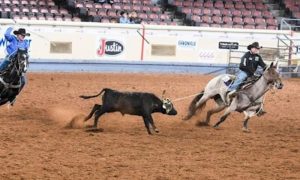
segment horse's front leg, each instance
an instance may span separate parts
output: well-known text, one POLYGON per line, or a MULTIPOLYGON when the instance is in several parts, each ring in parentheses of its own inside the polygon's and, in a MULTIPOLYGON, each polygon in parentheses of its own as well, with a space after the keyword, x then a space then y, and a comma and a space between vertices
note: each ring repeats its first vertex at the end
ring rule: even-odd
POLYGON ((236 109, 236 106, 233 104, 231 104, 226 110, 224 113, 224 114, 217 123, 212 127, 217 128, 218 128, 220 124, 226 120, 226 119, 230 114, 232 112, 236 109))

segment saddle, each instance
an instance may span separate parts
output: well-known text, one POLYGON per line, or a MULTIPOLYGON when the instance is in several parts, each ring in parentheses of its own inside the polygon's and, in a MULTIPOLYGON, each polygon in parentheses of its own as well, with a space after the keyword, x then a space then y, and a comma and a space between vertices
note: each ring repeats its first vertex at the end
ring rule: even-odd
MULTIPOLYGON (((247 79, 243 81, 237 89, 236 91, 229 92, 229 90, 226 94, 226 100, 225 100, 227 105, 229 105, 232 99, 237 93, 238 92, 242 90, 244 90, 249 88, 262 76, 260 75, 254 75, 247 78, 247 79)), ((228 76, 229 79, 225 82, 223 78, 223 80, 225 84, 229 87, 233 82, 234 84, 235 76, 230 77, 228 76)))
MULTIPOLYGON (((247 79, 243 81, 240 85, 237 90, 238 91, 249 88, 250 87, 262 76, 258 75, 252 75, 254 76, 247 77, 247 79)), ((223 79, 224 82, 226 86, 229 86, 234 83, 235 77, 231 77, 227 76, 227 77, 223 79)))

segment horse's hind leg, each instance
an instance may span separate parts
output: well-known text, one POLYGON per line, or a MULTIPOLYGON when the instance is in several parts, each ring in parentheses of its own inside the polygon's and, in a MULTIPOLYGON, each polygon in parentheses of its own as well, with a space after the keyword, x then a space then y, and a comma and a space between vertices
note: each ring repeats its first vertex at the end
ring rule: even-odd
POLYGON ((204 124, 207 125, 209 125, 210 119, 212 115, 221 111, 225 109, 226 107, 227 106, 223 104, 221 105, 217 105, 217 107, 215 107, 215 108, 208 111, 207 114, 204 124))
POLYGON ((89 114, 84 120, 85 121, 86 121, 92 117, 95 112, 96 111, 100 109, 101 109, 101 105, 97 104, 95 104, 92 110, 89 114))
POLYGON ((196 100, 194 99, 190 106, 189 111, 187 116, 183 118, 183 120, 187 120, 191 118, 194 114, 195 116, 196 111, 203 108, 205 105, 207 103, 205 102, 211 98, 205 94, 201 94, 200 100, 199 98, 198 101, 194 101, 196 100))

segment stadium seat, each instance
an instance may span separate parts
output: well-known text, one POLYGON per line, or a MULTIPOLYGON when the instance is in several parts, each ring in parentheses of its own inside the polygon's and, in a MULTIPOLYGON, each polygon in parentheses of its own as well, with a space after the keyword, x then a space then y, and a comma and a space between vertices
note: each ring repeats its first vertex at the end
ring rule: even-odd
POLYGON ((204 1, 203 7, 208 8, 213 8, 214 6, 213 2, 211 1, 206 1, 205 3, 204 1))
POLYGON ((274 30, 278 29, 277 28, 277 26, 267 26, 267 29, 274 30))
POLYGON ((192 14, 196 15, 200 15, 202 13, 202 9, 198 8, 194 8, 192 11, 192 14))
POLYGON ((255 26, 251 24, 248 24, 244 26, 244 29, 255 29, 255 26))
MULTIPOLYGON (((232 25, 233 23, 232 17, 228 16, 224 16, 223 18, 223 22, 226 24, 228 24, 232 25)), ((232 26, 231 25, 231 27, 232 27, 232 26)))
POLYGON ((221 10, 222 9, 224 9, 224 5, 223 1, 216 1, 214 5, 214 7, 221 10))
POLYGON ((260 24, 256 26, 256 29, 267 29, 266 25, 260 24))
POLYGON ((236 25, 243 25, 244 23, 242 18, 240 17, 233 17, 233 23, 236 25))
POLYGON ((213 15, 212 20, 215 24, 223 24, 223 21, 221 17, 219 16, 214 16, 213 15))
POLYGON ((247 25, 254 25, 255 23, 254 19, 250 17, 245 17, 244 19, 244 23, 247 25))
POLYGON ((200 26, 200 25, 202 21, 201 22, 201 17, 197 15, 193 15, 192 14, 191 19, 194 23, 195 26, 200 26))
POLYGON ((206 24, 212 24, 213 22, 212 18, 210 17, 212 16, 208 16, 204 15, 203 17, 202 15, 202 22, 206 24))
POLYGON ((262 17, 262 12, 257 10, 254 10, 252 13, 253 17, 257 17, 255 18, 259 17, 262 17))
POLYGON ((252 17, 252 12, 249 10, 245 10, 243 11, 242 12, 242 16, 245 17, 252 17))
POLYGON ((254 4, 249 2, 250 3, 246 3, 245 6, 246 9, 251 10, 255 9, 255 5, 254 4))
POLYGON ((226 9, 235 9, 234 4, 231 2, 226 1, 225 6, 226 9))
POLYGON ((233 24, 233 28, 243 29, 243 25, 239 24, 235 24, 234 26, 233 24))
POLYGON ((203 1, 197 1, 193 3, 193 7, 194 7, 198 8, 203 7, 203 1))
POLYGON ((266 27, 266 22, 264 18, 256 18, 255 20, 255 24, 258 25, 265 25, 266 27))
POLYGON ((232 28, 233 27, 232 24, 223 24, 222 27, 225 28, 232 28))
POLYGON ((233 10, 232 15, 236 17, 242 17, 242 11, 238 10, 233 10))
POLYGON ((227 9, 222 9, 221 12, 223 16, 232 16, 232 11, 227 9))
POLYGON ((211 15, 212 14, 211 9, 205 8, 202 10, 203 15, 211 15))
POLYGON ((212 12, 213 15, 217 16, 221 16, 221 11, 218 9, 213 9, 212 12))

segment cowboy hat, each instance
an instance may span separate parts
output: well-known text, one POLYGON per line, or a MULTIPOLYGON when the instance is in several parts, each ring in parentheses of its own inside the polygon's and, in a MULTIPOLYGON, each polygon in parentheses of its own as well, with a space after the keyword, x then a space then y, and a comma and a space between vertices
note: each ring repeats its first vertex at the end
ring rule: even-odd
POLYGON ((30 36, 30 34, 25 32, 27 31, 23 28, 19 28, 19 29, 12 32, 16 35, 30 36))
POLYGON ((246 47, 248 48, 246 49, 251 50, 249 49, 254 48, 259 49, 263 47, 258 45, 260 44, 258 42, 254 42, 246 47))

